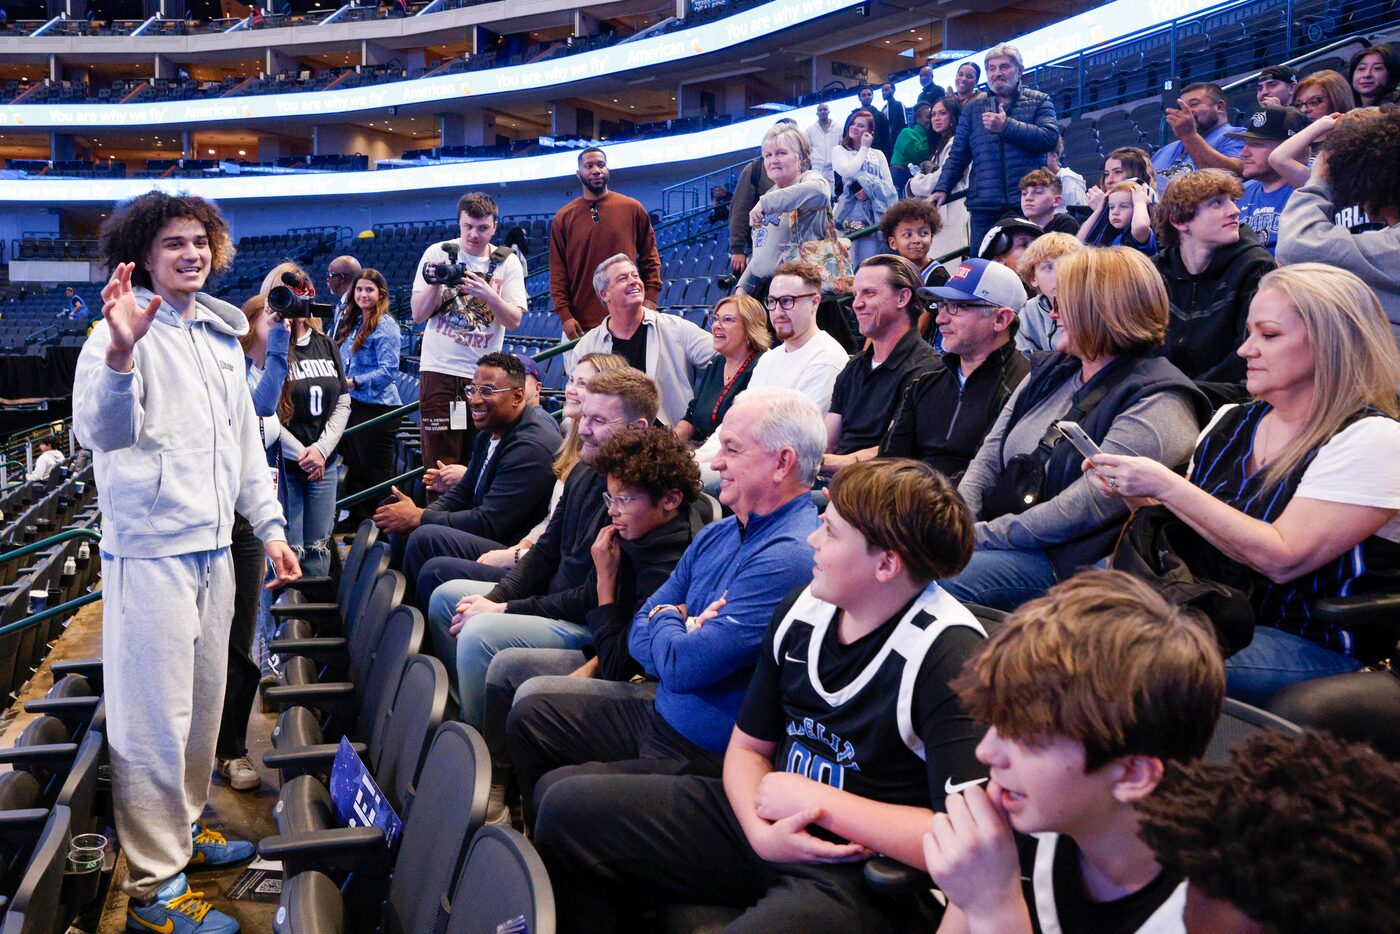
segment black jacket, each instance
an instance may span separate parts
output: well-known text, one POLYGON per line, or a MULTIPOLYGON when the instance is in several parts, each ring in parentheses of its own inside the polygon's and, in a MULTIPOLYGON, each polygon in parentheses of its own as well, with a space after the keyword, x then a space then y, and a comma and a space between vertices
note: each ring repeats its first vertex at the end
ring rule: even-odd
POLYGON ((537 541, 487 596, 490 601, 507 603, 507 612, 561 618, 565 606, 560 595, 584 582, 593 566, 591 548, 599 530, 609 519, 601 496, 606 490, 606 480, 585 463, 579 463, 571 471, 564 484, 562 495, 546 528, 537 541))
POLYGON ((468 470, 464 478, 423 513, 421 521, 424 525, 445 525, 503 543, 516 542, 546 514, 554 483, 552 464, 561 440, 558 424, 538 406, 527 406, 514 424, 507 429, 489 463, 485 463, 490 441, 490 432, 479 432, 475 438, 468 470))
MULTIPOLYGON (((1114 359, 1073 394, 1076 403, 1102 385, 1110 386, 1106 394, 1078 423, 1097 445, 1104 440, 1118 415, 1148 396, 1171 391, 1182 395, 1194 405, 1199 426, 1207 424, 1213 411, 1207 397, 1179 369, 1160 356, 1127 355, 1114 359)), ((1038 356, 1011 413, 1008 428, 1069 379, 1079 377, 1082 361, 1065 353, 1055 352, 1038 356)), ((1117 518, 1106 526, 1085 526, 1078 537, 1046 549, 1059 579, 1063 579, 1107 555, 1122 526, 1117 518)), ((1082 476, 1083 457, 1070 443, 1057 443, 1045 466, 1040 501, 1051 500, 1082 476)), ((980 519, 994 518, 984 514, 980 519)))
POLYGON ((706 523, 719 517, 711 515, 708 500, 691 503, 689 508, 670 522, 634 542, 621 541, 623 557, 620 565, 614 603, 598 606, 596 599, 596 567, 585 584, 588 606, 585 621, 593 636, 593 647, 584 651, 599 659, 598 677, 605 680, 624 681, 642 672, 642 668, 632 657, 628 649, 628 636, 634 615, 642 605, 669 577, 695 536, 706 523))
POLYGON ((1030 371, 1030 362, 1016 348, 1013 341, 1009 341, 993 353, 960 385, 958 378, 960 362, 956 354, 944 354, 941 367, 917 377, 909 385, 894 415, 890 428, 880 446, 880 457, 904 457, 918 459, 941 471, 955 483, 976 454, 1013 391, 1030 371))
POLYGON ((1239 242, 1216 250, 1205 270, 1195 276, 1187 271, 1182 261, 1179 246, 1167 247, 1152 258, 1164 281, 1171 305, 1165 344, 1166 357, 1193 380, 1205 382, 1243 383, 1246 363, 1235 353, 1244 341, 1247 312, 1261 277, 1278 265, 1266 249, 1257 243, 1247 225, 1242 225, 1239 242))

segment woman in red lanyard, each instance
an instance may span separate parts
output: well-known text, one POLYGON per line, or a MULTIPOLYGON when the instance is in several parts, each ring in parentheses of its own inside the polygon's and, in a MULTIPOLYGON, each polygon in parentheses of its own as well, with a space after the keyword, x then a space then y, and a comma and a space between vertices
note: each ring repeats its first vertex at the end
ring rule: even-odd
POLYGON ((764 307, 749 295, 737 294, 719 300, 711 314, 711 333, 716 355, 700 375, 695 394, 683 418, 674 427, 677 436, 696 445, 703 443, 717 428, 735 397, 746 388, 759 355, 768 349, 771 343, 764 307))

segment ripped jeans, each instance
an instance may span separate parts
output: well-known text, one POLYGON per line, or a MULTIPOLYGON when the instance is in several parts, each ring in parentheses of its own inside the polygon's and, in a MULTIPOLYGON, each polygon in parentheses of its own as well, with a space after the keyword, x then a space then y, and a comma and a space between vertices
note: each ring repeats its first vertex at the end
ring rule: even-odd
POLYGON ((310 481, 293 465, 284 462, 281 478, 284 491, 283 500, 287 523, 287 541, 297 556, 304 576, 324 576, 329 574, 331 538, 335 517, 335 505, 340 461, 334 460, 327 468, 323 478, 318 481, 310 481))

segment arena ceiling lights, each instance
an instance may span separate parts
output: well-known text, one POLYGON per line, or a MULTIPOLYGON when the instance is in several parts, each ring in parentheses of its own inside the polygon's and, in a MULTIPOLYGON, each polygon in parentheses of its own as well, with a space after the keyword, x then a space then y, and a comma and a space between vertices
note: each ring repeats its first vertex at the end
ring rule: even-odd
MULTIPOLYGON (((156 188, 172 192, 186 191, 216 200, 355 196, 443 188, 468 188, 570 177, 576 170, 576 154, 573 150, 542 156, 361 172, 210 177, 204 179, 126 180, 34 179, 0 181, 0 202, 47 203, 112 203, 156 188)), ((1203 0, 1117 0, 1107 5, 1015 39, 1028 68, 1215 5, 1203 0)), ((606 146, 612 170, 673 164, 756 150, 772 116, 669 138, 617 143, 606 146)), ((948 86, 962 61, 980 60, 985 52, 937 68, 935 79, 948 86)), ((752 12, 760 14, 777 6, 802 10, 819 0, 780 0, 752 12)), ((815 120, 815 105, 784 113, 804 126, 815 120)), ((917 77, 900 84, 901 98, 911 101, 918 87, 917 77)), ((844 104, 855 105, 853 98, 832 103, 837 114, 844 104)), ((685 31, 669 36, 670 42, 689 33, 685 31)), ((828 13, 840 6, 823 6, 828 13)))
POLYGON ((857 5, 863 0, 775 0, 769 3, 706 24, 542 62, 352 88, 323 91, 116 105, 74 104, 7 105, 0 108, 0 128, 46 131, 86 128, 115 129, 157 126, 171 128, 189 124, 243 123, 249 120, 329 117, 384 108, 485 97, 503 93, 545 89, 592 78, 646 68, 695 55, 719 52, 857 5))

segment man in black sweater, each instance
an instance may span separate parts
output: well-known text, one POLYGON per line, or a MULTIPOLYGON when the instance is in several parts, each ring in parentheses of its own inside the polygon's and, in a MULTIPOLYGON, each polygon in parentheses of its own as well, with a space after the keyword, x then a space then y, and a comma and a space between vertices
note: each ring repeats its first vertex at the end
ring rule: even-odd
POLYGON ((976 454, 1014 388, 1029 374, 1030 363, 1012 341, 1018 310, 1027 298, 1019 276, 1004 265, 990 260, 965 260, 945 285, 920 289, 920 296, 939 303, 936 320, 943 346, 942 366, 911 380, 878 449, 880 457, 906 457, 922 460, 956 482, 976 454))
POLYGON ((382 531, 408 535, 402 566, 410 582, 417 582, 420 609, 438 584, 458 576, 463 564, 487 551, 517 540, 546 514, 554 480, 551 466, 561 438, 556 422, 539 408, 525 404, 525 371, 522 363, 510 354, 490 353, 479 359, 478 373, 468 393, 472 420, 477 431, 469 465, 461 480, 425 510, 394 487, 391 500, 378 508, 373 519, 382 531), (438 559, 432 568, 424 569, 429 559, 438 559))
POLYGON ((592 377, 579 421, 583 460, 569 473, 560 499, 543 534, 499 583, 457 579, 436 588, 429 601, 428 619, 435 652, 456 675, 462 720, 479 728, 482 724, 485 674, 493 656, 504 647, 581 648, 593 640, 584 619, 570 620, 570 595, 586 581, 594 563, 591 550, 609 515, 602 495, 607 492, 606 480, 590 467, 607 441, 627 427, 646 428, 656 416, 660 398, 655 384, 638 370, 626 368, 592 377))

